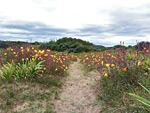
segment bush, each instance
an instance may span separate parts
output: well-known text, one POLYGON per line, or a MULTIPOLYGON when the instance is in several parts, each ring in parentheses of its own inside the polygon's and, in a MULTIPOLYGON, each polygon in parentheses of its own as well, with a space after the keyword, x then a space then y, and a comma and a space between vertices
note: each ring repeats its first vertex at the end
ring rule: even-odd
POLYGON ((9 47, 9 45, 4 42, 0 42, 0 48, 3 48, 4 49, 9 47))

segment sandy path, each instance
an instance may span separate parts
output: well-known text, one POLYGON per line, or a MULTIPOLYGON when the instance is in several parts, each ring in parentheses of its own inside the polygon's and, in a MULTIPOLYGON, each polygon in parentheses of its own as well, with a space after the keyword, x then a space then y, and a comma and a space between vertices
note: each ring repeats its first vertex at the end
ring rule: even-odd
POLYGON ((100 78, 99 74, 96 72, 91 72, 88 76, 84 74, 82 65, 78 62, 80 62, 78 58, 78 61, 72 64, 69 69, 68 71, 70 75, 67 78, 66 82, 63 87, 62 89, 62 93, 60 95, 60 99, 55 101, 55 111, 58 113, 98 113, 100 110, 100 105, 98 105, 96 99, 96 95, 94 87, 92 87, 96 81, 94 80, 100 78))

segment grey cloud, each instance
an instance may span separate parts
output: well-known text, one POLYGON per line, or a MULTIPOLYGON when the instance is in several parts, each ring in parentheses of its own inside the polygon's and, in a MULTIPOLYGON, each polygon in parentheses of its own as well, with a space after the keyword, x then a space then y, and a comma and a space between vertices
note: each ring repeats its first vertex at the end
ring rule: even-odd
MULTIPOLYGON (((113 24, 111 25, 112 29, 113 29, 111 33, 113 33, 117 35, 132 36, 136 36, 143 35, 143 33, 149 33, 150 31, 150 12, 147 11, 143 12, 143 9, 146 7, 144 6, 142 7, 138 9, 139 8, 125 9, 117 9, 113 11, 110 12, 110 15, 112 19, 113 24)), ((150 7, 147 7, 147 10, 150 10, 150 7)))
POLYGON ((104 26, 96 25, 85 25, 84 27, 79 30, 82 32, 95 33, 102 33, 106 31, 106 28, 104 26))
POLYGON ((65 34, 63 33, 67 33, 69 31, 66 29, 60 28, 56 28, 52 26, 46 25, 42 23, 38 22, 27 22, 21 21, 15 22, 17 21, 13 21, 11 22, 7 22, 7 24, 2 24, 0 25, 0 29, 8 29, 8 31, 7 32, 1 31, 0 32, 0 39, 9 39, 7 40, 11 39, 7 36, 8 35, 10 35, 10 37, 18 38, 19 39, 23 39, 24 36, 27 39, 31 39, 31 38, 38 41, 39 38, 46 39, 48 38, 46 37, 50 37, 52 38, 58 36, 56 37, 61 37, 65 34), (18 32, 13 31, 14 29, 20 30, 22 31, 18 32), (6 35, 5 37, 5 34, 8 34, 6 35))
POLYGON ((148 10, 150 11, 150 5, 144 5, 139 8, 131 9, 117 8, 111 11, 109 11, 107 12, 111 18, 111 24, 103 25, 105 26, 99 25, 88 25, 82 26, 84 27, 80 29, 80 32, 84 34, 85 33, 91 33, 91 35, 95 35, 100 37, 98 38, 108 38, 114 36, 123 36, 140 37, 145 37, 147 33, 148 35, 150 32, 150 12, 148 12, 148 10), (147 11, 143 12, 143 9, 147 11), (110 36, 104 34, 110 34, 110 36))

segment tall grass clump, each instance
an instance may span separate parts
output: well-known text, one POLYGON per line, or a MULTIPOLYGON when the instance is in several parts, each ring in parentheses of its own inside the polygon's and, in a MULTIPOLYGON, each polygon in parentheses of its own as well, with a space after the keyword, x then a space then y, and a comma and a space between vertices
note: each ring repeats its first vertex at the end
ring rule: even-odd
POLYGON ((37 60, 35 58, 32 62, 32 60, 24 62, 25 63, 19 64, 21 63, 16 64, 12 61, 11 63, 8 63, 2 66, 2 68, 0 70, 0 76, 1 80, 15 80, 19 81, 25 79, 31 79, 36 78, 40 75, 37 75, 41 72, 42 68, 42 65, 40 65, 44 62, 42 61, 37 64, 36 63, 35 61, 37 60))

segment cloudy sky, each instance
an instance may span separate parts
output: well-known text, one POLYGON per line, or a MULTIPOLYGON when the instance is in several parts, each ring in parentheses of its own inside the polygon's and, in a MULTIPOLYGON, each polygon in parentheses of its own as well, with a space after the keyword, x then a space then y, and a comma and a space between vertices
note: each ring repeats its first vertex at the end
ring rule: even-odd
POLYGON ((28 41, 28 42, 32 41, 47 42, 51 40, 56 40, 63 37, 69 37, 78 38, 97 44, 107 46, 111 46, 115 45, 120 44, 120 41, 124 41, 126 45, 135 45, 137 40, 138 42, 143 41, 150 41, 150 0, 0 0, 0 40, 28 41))

